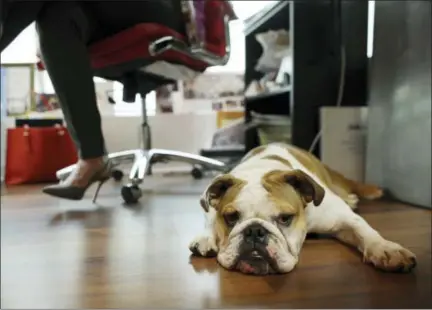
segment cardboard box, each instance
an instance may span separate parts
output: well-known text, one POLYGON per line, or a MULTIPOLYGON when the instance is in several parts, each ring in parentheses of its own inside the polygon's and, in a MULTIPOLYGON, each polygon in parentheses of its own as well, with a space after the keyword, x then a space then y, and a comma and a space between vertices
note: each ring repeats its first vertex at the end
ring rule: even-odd
POLYGON ((320 154, 322 162, 349 178, 356 181, 364 181, 365 175, 366 142, 367 116, 367 107, 323 107, 320 111, 320 119, 322 134, 320 142, 321 150, 320 154))

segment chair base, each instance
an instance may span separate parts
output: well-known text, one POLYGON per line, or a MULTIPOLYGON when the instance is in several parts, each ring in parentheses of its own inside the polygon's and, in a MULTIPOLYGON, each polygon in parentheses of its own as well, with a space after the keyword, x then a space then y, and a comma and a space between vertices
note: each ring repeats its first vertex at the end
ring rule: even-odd
MULTIPOLYGON (((206 170, 221 171, 225 171, 227 167, 224 162, 205 157, 198 155, 177 151, 161 149, 151 149, 147 150, 137 149, 135 150, 128 150, 109 154, 108 157, 114 166, 132 162, 133 164, 129 174, 129 180, 127 188, 132 188, 136 191, 140 191, 138 186, 144 181, 146 175, 150 175, 152 164, 164 162, 164 163, 172 161, 188 163, 193 166, 197 165, 206 170)), ((76 165, 72 165, 57 171, 56 175, 59 180, 63 180, 67 178, 71 172, 75 169, 76 165)), ((124 190, 122 188, 122 195, 126 203, 136 202, 137 199, 129 199, 123 194, 124 190)), ((142 194, 138 193, 135 197, 139 198, 142 194)))
MULTIPOLYGON (((129 150, 108 154, 108 158, 114 167, 123 164, 132 162, 133 164, 129 174, 129 182, 122 187, 121 195, 126 203, 136 203, 142 195, 139 185, 144 181, 146 175, 150 175, 152 166, 156 163, 174 161, 179 162, 188 163, 195 167, 199 166, 208 171, 224 171, 229 168, 224 162, 198 155, 177 151, 151 148, 151 132, 147 117, 147 112, 145 99, 146 95, 141 92, 142 106, 142 114, 143 120, 140 128, 141 134, 142 149, 129 150)), ((56 172, 56 175, 59 180, 65 180, 76 167, 76 165, 71 165, 56 172)), ((114 174, 113 178, 118 179, 114 174)))

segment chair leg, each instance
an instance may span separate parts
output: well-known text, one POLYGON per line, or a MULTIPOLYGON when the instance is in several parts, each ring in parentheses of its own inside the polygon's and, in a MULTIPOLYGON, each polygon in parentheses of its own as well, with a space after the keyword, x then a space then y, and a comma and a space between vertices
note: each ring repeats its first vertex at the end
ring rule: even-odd
POLYGON ((174 161, 188 163, 192 165, 199 165, 209 170, 224 171, 226 170, 226 166, 223 162, 198 155, 191 154, 183 152, 160 149, 151 149, 143 152, 141 157, 136 159, 129 175, 129 183, 122 187, 121 194, 123 199, 126 204, 133 204, 138 202, 143 193, 139 186, 144 180, 145 176, 149 174, 152 165, 158 162, 174 161))
POLYGON ((136 158, 132 167, 129 174, 129 182, 134 185, 137 185, 143 182, 145 175, 146 175, 150 165, 150 160, 149 153, 144 151, 142 151, 142 155, 141 156, 136 158))
POLYGON ((149 170, 154 163, 161 162, 165 162, 172 161, 188 163, 192 165, 199 165, 206 169, 210 170, 221 171, 221 172, 226 170, 226 164, 220 161, 198 155, 177 151, 158 149, 152 149, 148 151, 144 151, 142 156, 136 159, 129 175, 129 182, 135 185, 141 184, 143 181, 146 175, 150 175, 149 170))
POLYGON ((123 186, 121 190, 121 194, 123 199, 126 204, 132 204, 137 203, 139 199, 142 195, 142 191, 139 186, 144 180, 145 176, 148 172, 151 162, 151 155, 148 151, 143 151, 141 157, 136 159, 130 171, 129 178, 129 183, 123 186))
POLYGON ((209 170, 222 171, 226 171, 226 163, 213 159, 197 155, 179 151, 160 149, 152 149, 150 151, 152 163, 155 162, 164 161, 162 162, 172 161, 188 163, 192 165, 200 165, 204 168, 209 170))
MULTIPOLYGON (((109 154, 108 157, 112 162, 113 166, 116 166, 120 164, 131 162, 136 162, 136 159, 142 157, 143 152, 140 148, 135 150, 130 150, 117 152, 109 154)), ((76 164, 74 164, 57 171, 56 176, 59 180, 63 180, 67 178, 72 171, 76 168, 76 164)))

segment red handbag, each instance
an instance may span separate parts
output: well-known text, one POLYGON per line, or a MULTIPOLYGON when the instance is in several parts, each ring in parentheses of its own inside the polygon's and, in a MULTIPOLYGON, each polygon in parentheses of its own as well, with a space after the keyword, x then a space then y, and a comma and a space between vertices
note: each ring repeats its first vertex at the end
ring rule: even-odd
POLYGON ((76 163, 78 157, 75 146, 66 128, 59 125, 51 127, 31 127, 27 126, 8 129, 7 134, 5 181, 6 185, 12 185, 45 182, 54 182, 57 180, 56 175, 56 171, 72 164, 76 163))

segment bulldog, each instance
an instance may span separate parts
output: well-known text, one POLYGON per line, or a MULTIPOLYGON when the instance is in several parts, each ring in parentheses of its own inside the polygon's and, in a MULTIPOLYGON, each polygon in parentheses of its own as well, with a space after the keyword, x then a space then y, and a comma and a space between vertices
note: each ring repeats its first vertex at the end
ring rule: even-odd
POLYGON ((384 238, 361 217, 354 212, 360 199, 376 199, 382 197, 383 191, 379 187, 350 180, 325 165, 310 153, 291 145, 276 144, 257 147, 249 152, 236 167, 228 173, 216 177, 207 188, 200 199, 201 206, 207 214, 207 226, 204 233, 200 235, 190 243, 189 248, 194 255, 206 257, 216 257, 220 265, 229 270, 236 270, 248 274, 263 275, 290 272, 296 266, 302 246, 308 233, 314 233, 330 235, 346 244, 356 247, 363 255, 363 260, 382 270, 396 272, 408 272, 416 266, 416 259, 414 254, 400 245, 384 238))

